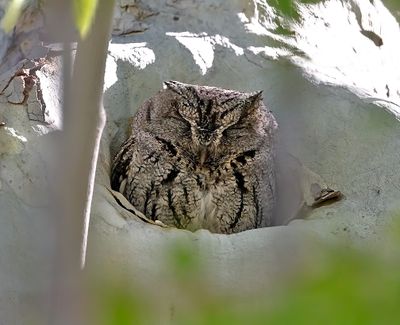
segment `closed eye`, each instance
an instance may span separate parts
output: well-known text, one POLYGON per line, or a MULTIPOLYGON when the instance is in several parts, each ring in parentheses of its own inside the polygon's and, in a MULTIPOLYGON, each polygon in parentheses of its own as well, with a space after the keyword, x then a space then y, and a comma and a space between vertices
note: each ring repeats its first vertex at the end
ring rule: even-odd
POLYGON ((237 139, 245 137, 247 133, 245 132, 239 132, 242 130, 246 130, 248 129, 244 126, 232 125, 224 130, 222 133, 222 137, 226 138, 227 139, 231 139, 237 140, 237 139))
POLYGON ((232 125, 226 128, 223 132, 224 135, 226 135, 226 132, 237 131, 242 130, 247 128, 244 126, 239 126, 235 124, 233 125, 232 125))

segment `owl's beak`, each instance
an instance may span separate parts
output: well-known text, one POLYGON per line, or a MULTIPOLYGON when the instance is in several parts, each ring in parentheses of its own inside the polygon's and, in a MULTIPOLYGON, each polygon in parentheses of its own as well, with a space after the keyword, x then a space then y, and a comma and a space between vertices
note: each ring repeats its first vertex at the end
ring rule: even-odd
POLYGON ((201 146, 199 154, 200 165, 203 166, 208 157, 208 148, 205 146, 201 146))

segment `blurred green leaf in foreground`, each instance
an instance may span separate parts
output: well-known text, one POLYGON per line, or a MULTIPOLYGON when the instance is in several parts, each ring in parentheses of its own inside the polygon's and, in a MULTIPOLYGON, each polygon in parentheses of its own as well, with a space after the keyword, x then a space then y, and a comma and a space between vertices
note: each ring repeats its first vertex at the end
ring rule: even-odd
MULTIPOLYGON (((276 279, 278 290, 274 290, 263 296, 256 296, 240 299, 216 294, 210 294, 201 272, 204 268, 198 258, 193 258, 194 250, 184 248, 180 242, 172 246, 167 263, 175 275, 172 288, 161 294, 163 288, 154 283, 156 294, 152 296, 145 290, 133 290, 127 286, 120 286, 118 290, 107 290, 107 281, 102 281, 102 292, 95 298, 101 302, 101 308, 96 308, 104 325, 152 324, 159 323, 161 312, 156 297, 160 292, 163 302, 172 310, 170 314, 164 312, 169 323, 182 325, 195 324, 235 325, 244 324, 294 324, 298 325, 321 324, 367 324, 400 324, 400 264, 399 231, 390 240, 370 250, 349 248, 344 246, 315 247, 317 253, 289 278, 283 279, 276 279), (180 299, 168 301, 171 292, 180 299), (170 265, 171 261, 177 265, 170 265)), ((172 279, 164 279, 166 283, 172 279)))
MULTIPOLYGON (((75 21, 75 26, 78 30, 81 37, 84 38, 89 31, 94 19, 97 6, 98 0, 73 0, 73 6, 75 21)), ((1 21, 1 27, 4 31, 8 33, 13 29, 22 13, 24 7, 27 2, 26 0, 11 0, 8 4, 6 9, 5 14, 1 21)))
POLYGON ((74 10, 75 24, 79 32, 81 37, 84 38, 87 34, 92 24, 95 14, 98 0, 73 0, 74 10))
POLYGON ((1 21, 1 27, 4 31, 8 33, 9 32, 13 29, 17 22, 17 21, 21 14, 26 1, 24 0, 11 0, 8 4, 5 14, 3 17, 1 21))

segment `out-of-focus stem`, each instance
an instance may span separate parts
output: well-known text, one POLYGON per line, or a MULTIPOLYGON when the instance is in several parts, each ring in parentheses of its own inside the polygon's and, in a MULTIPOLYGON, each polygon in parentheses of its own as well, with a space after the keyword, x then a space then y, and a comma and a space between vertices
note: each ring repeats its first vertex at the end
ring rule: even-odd
POLYGON ((64 197, 68 213, 67 217, 83 220, 79 223, 81 230, 77 232, 81 235, 81 244, 79 257, 81 266, 85 263, 86 246, 96 166, 100 140, 105 121, 105 116, 102 104, 103 84, 108 44, 111 31, 111 25, 115 1, 99 1, 95 19, 87 38, 79 42, 75 58, 72 76, 70 92, 68 96, 69 104, 64 113, 64 129, 65 135, 64 140, 65 174, 64 197))
MULTIPOLYGON (((56 201, 54 205, 54 213, 57 221, 56 262, 55 260, 56 271, 53 291, 50 303, 52 312, 51 323, 64 324, 85 324, 85 315, 87 311, 85 286, 80 268, 84 265, 91 204, 100 139, 105 122, 105 116, 102 104, 103 84, 108 44, 111 32, 111 26, 115 0, 107 0, 98 2, 95 19, 92 28, 84 40, 79 41, 72 68, 72 76, 70 69, 69 46, 65 46, 63 75, 64 87, 63 116, 63 129, 55 151, 57 155, 55 166, 56 174, 54 185, 56 201)), ((62 0, 55 0, 52 14, 48 19, 51 36, 55 39, 61 39, 65 44, 73 39, 70 33, 63 36, 63 29, 72 28, 72 19, 66 21, 60 8, 71 10, 71 2, 62 0), (56 21, 59 16, 60 22, 56 21)))

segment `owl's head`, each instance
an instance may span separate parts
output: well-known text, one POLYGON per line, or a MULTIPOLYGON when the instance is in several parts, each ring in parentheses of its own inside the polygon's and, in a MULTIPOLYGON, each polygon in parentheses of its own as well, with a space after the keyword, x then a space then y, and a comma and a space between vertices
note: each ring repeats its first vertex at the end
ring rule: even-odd
POLYGON ((262 99, 261 92, 245 93, 213 87, 199 86, 186 84, 174 81, 169 81, 165 82, 166 88, 177 94, 179 98, 176 102, 176 110, 180 117, 190 125, 192 140, 194 144, 200 148, 209 148, 218 146, 227 130, 236 127, 252 113, 262 99))

